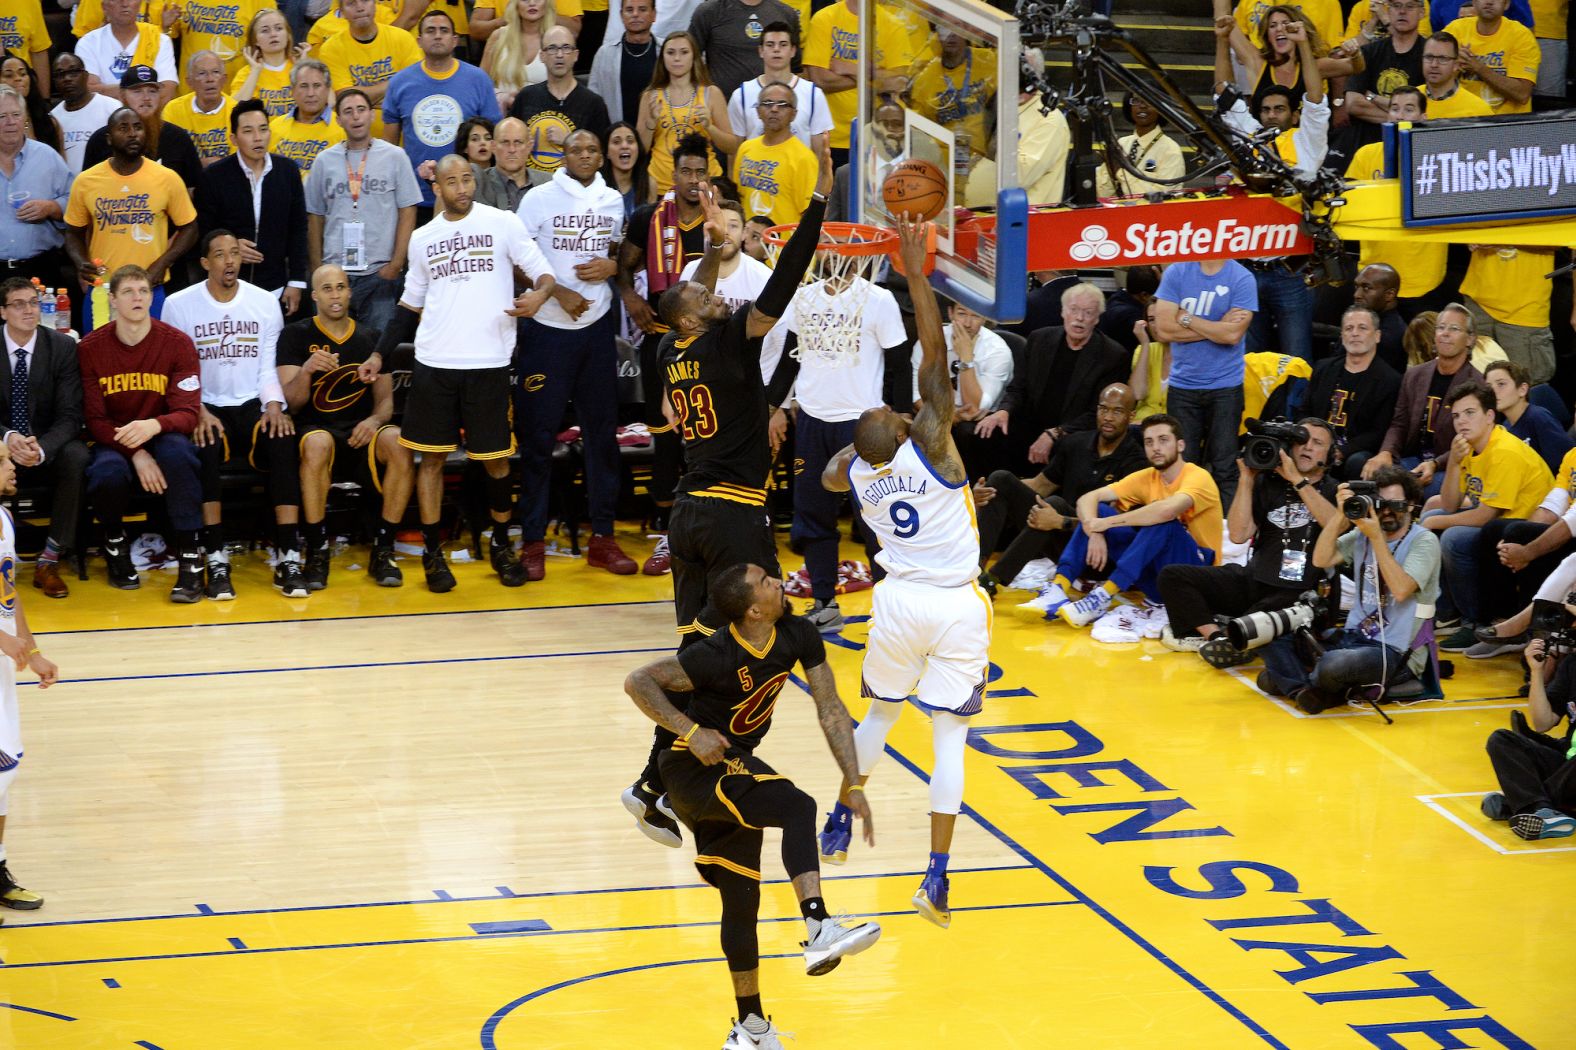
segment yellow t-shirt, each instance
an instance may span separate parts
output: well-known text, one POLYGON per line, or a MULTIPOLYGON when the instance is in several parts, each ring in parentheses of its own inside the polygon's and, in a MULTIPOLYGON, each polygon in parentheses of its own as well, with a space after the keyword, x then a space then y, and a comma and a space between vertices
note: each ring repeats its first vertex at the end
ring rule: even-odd
MULTIPOLYGON (((1443 281, 1447 266, 1448 244, 1400 240, 1365 240, 1360 243, 1359 268, 1378 263, 1388 264, 1396 270, 1401 280, 1400 298, 1414 298, 1426 295, 1443 281)), ((1383 143, 1372 143, 1361 147, 1355 152, 1346 173, 1347 180, 1364 181, 1378 181, 1384 178, 1383 143)), ((1481 104, 1481 100, 1468 92, 1458 91, 1455 97, 1465 97, 1481 104)))
POLYGON ((0 14, 0 47, 5 53, 14 54, 31 64, 33 53, 50 51, 50 39, 43 17, 40 0, 7 0, 4 12, 0 14))
POLYGON ((276 9, 276 0, 184 0, 184 19, 179 23, 181 43, 181 84, 186 86, 185 65, 190 55, 204 49, 213 50, 226 61, 227 71, 232 73, 245 64, 243 54, 246 30, 253 17, 260 11, 276 9))
MULTIPOLYGON (((106 24, 102 8, 102 0, 80 0, 76 8, 76 17, 72 30, 74 35, 80 38, 89 32, 106 24)), ((163 11, 166 5, 165 0, 140 0, 136 20, 141 23, 151 24, 162 28, 163 11)))
MULTIPOLYGON (((1167 349, 1163 343, 1155 342, 1150 344, 1147 365, 1148 391, 1144 400, 1137 405, 1132 418, 1136 421, 1140 421, 1150 415, 1164 413, 1166 409, 1168 377, 1166 373, 1165 354, 1167 349)), ((1142 347, 1134 349, 1132 363, 1135 369, 1142 347)))
MULTIPOLYGON (((384 83, 401 70, 422 61, 423 55, 411 34, 394 26, 381 25, 372 41, 365 43, 358 41, 348 29, 337 34, 322 46, 321 59, 330 71, 332 87, 337 91, 352 86, 374 86, 384 83)), ((384 126, 381 118, 382 106, 374 105, 373 137, 380 137, 384 126)))
MULTIPOLYGON (((1359 0, 1349 12, 1345 26, 1342 40, 1349 40, 1359 36, 1364 23, 1368 21, 1372 15, 1370 0, 1359 0)), ((1335 41, 1326 41, 1333 45, 1335 41)))
POLYGON ((1207 471, 1195 464, 1185 462, 1174 483, 1167 485, 1159 471, 1152 467, 1147 467, 1126 476, 1109 487, 1116 495, 1122 512, 1156 503, 1184 492, 1192 498, 1192 506, 1178 517, 1197 544, 1214 552, 1214 564, 1219 565, 1223 534, 1223 515, 1218 487, 1207 471))
POLYGON ((1569 0, 1529 0, 1534 22, 1533 32, 1536 38, 1563 41, 1567 39, 1567 25, 1569 0))
MULTIPOLYGON (((1493 109, 1484 99, 1474 92, 1466 88, 1463 81, 1451 96, 1442 100, 1428 98, 1426 116, 1430 120, 1477 117, 1493 115, 1493 109)), ((1420 90, 1426 92, 1426 87, 1420 86, 1420 90)))
MULTIPOLYGON (((1300 10, 1313 24, 1326 46, 1332 47, 1343 40, 1343 23, 1341 7, 1336 0, 1291 0, 1282 6, 1288 6, 1300 10)), ((1255 48, 1261 45, 1259 27, 1265 12, 1272 6, 1278 6, 1275 0, 1240 0, 1235 13, 1236 20, 1239 27, 1255 48)))
MULTIPOLYGON (((810 21, 803 58, 804 65, 829 68, 834 58, 856 63, 860 60, 859 17, 841 1, 815 13, 810 21)), ((911 49, 902 25, 883 9, 878 8, 876 64, 879 69, 907 70, 912 62, 911 49)), ((827 93, 828 108, 834 123, 829 139, 831 148, 847 149, 850 144, 850 124, 858 115, 858 91, 851 89, 827 93)))
POLYGON ((1474 250, 1465 276, 1460 287, 1462 295, 1469 296, 1495 320, 1507 324, 1535 328, 1549 327, 1552 283, 1543 276, 1554 269, 1553 249, 1522 247, 1492 251, 1474 250))
MULTIPOLYGON (((308 29, 307 42, 312 56, 321 58, 320 52, 323 45, 330 39, 347 28, 347 25, 337 5, 308 29)), ((380 25, 391 25, 399 12, 379 2, 374 11, 376 23, 380 25)))
POLYGON ((953 69, 945 68, 940 57, 930 59, 913 79, 909 94, 916 112, 949 128, 957 137, 968 136, 968 147, 973 154, 985 155, 990 149, 990 123, 996 91, 995 69, 996 55, 993 49, 970 47, 962 64, 953 69))
POLYGON ((171 100, 164 108, 162 115, 164 121, 182 128, 190 135, 199 155, 205 163, 226 156, 233 151, 230 136, 230 116, 235 103, 228 95, 223 96, 219 109, 212 113, 204 113, 197 106, 195 93, 188 93, 171 100))
MULTIPOLYGON (((270 120, 288 113, 295 105, 289 77, 295 64, 288 60, 281 70, 264 67, 259 72, 253 96, 265 103, 270 120)), ((234 98, 244 86, 250 75, 250 67, 244 63, 236 72, 230 83, 230 95, 234 98)))
POLYGON ((555 14, 561 17, 579 17, 583 15, 585 9, 581 0, 555 0, 554 8, 555 14))
POLYGON ((609 6, 608 0, 582 0, 583 13, 588 12, 609 11, 609 6))
MULTIPOLYGON (((1540 49, 1531 31, 1524 26, 1507 18, 1502 18, 1498 29, 1491 37, 1478 34, 1476 17, 1457 18, 1446 26, 1446 30, 1456 37, 1462 49, 1469 48, 1492 69, 1508 77, 1536 82, 1541 59, 1540 49)), ((1470 73, 1463 72, 1460 77, 1461 85, 1479 95, 1489 104, 1497 115, 1532 112, 1530 99, 1521 103, 1511 102, 1470 73)))
POLYGON ((1528 445, 1500 426, 1496 425, 1483 452, 1468 455, 1461 465, 1463 496, 1470 501, 1500 509, 1505 518, 1522 519, 1530 517, 1553 486, 1553 477, 1543 459, 1528 445))
MULTIPOLYGON (((422 15, 429 11, 439 11, 449 16, 454 22, 456 34, 462 38, 469 35, 469 17, 467 11, 467 5, 461 0, 430 0, 422 15)), ((394 5, 398 6, 402 0, 393 0, 394 5)))
POLYGON ((178 174, 149 159, 130 177, 116 173, 107 160, 84 171, 73 183, 65 218, 67 224, 88 229, 89 257, 102 260, 108 274, 125 264, 148 267, 167 250, 168 224, 185 225, 196 220, 196 211, 178 174))
POLYGON ((1572 500, 1576 502, 1576 447, 1565 454, 1554 476, 1554 484, 1561 488, 1572 500))
POLYGON ((288 114, 270 120, 270 151, 295 161, 301 170, 301 178, 305 180, 318 154, 327 148, 345 140, 345 132, 332 119, 329 111, 325 109, 319 120, 306 123, 298 121, 293 108, 288 114))
MULTIPOLYGON (((1245 423, 1248 418, 1262 418, 1263 407, 1280 386, 1291 378, 1311 379, 1312 365, 1300 357, 1272 352, 1253 352, 1245 355, 1244 385, 1244 409, 1239 426, 1239 434, 1246 433, 1245 423)), ((1135 415, 1135 419, 1142 419, 1142 415, 1135 415)))
POLYGON ((740 146, 733 163, 733 179, 739 190, 746 215, 768 214, 777 225, 797 222, 808 205, 819 174, 819 164, 814 153, 792 134, 778 146, 767 146, 763 136, 748 140, 740 146))

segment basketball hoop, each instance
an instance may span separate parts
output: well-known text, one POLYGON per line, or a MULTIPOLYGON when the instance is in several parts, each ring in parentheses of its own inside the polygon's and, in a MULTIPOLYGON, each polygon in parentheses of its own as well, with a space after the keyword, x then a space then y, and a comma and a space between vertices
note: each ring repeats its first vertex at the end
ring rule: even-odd
MULTIPOLYGON (((826 302, 815 303, 806 295, 794 296, 794 321, 799 337, 793 356, 802 362, 809 353, 830 367, 850 367, 856 362, 861 337, 865 304, 876 275, 877 261, 897 253, 899 239, 893 231, 863 223, 824 222, 815 258, 802 279, 805 287, 826 281, 827 289, 820 297, 826 302)), ((773 226, 762 235, 773 266, 798 224, 773 226)))

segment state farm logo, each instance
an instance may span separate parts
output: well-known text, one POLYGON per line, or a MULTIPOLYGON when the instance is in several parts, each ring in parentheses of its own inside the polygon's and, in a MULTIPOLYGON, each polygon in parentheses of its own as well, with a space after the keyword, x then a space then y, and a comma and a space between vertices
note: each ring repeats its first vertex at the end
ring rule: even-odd
POLYGON ((1120 246, 1109 238, 1109 233, 1106 227, 1099 225, 1089 225, 1083 229, 1080 240, 1069 247, 1069 254, 1075 261, 1088 262, 1097 259, 1108 261, 1115 259, 1121 252, 1120 246))

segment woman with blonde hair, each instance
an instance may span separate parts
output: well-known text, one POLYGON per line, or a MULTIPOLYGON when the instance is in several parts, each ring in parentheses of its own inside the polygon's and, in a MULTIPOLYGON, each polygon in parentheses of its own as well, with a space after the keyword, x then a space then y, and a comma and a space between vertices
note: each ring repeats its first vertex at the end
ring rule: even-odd
MULTIPOLYGON (((741 140, 733 131, 722 89, 712 84, 695 38, 685 30, 671 33, 662 43, 661 58, 654 70, 651 85, 642 95, 637 130, 649 154, 649 174, 655 198, 667 193, 673 186, 673 149, 689 134, 698 134, 708 139, 715 149, 730 155, 738 149, 741 140)), ((714 151, 708 162, 709 174, 714 180, 724 172, 714 151)))
POLYGON ((508 112, 518 92, 528 85, 545 82, 548 76, 541 54, 542 41, 546 33, 557 23, 553 0, 509 0, 504 8, 502 25, 488 37, 479 67, 494 80, 500 111, 508 112))
POLYGON ((290 75, 296 61, 306 56, 308 49, 306 44, 296 44, 287 21, 278 10, 270 8, 259 11, 248 24, 243 52, 246 67, 237 71, 230 84, 230 96, 237 102, 257 97, 265 103, 269 119, 288 114, 294 105, 290 75))

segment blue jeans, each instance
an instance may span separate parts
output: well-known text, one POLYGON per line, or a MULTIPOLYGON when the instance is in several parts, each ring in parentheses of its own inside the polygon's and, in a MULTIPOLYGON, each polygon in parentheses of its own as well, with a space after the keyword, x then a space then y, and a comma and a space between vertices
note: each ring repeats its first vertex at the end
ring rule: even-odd
POLYGON ((1238 448, 1238 436, 1244 405, 1243 388, 1239 386, 1206 390, 1182 389, 1172 386, 1167 395, 1167 409, 1181 424, 1185 458, 1190 462, 1203 466, 1210 472, 1219 488, 1223 507, 1229 507, 1236 487, 1238 473, 1235 464, 1238 448))
MULTIPOLYGON (((202 525, 199 460, 196 448, 186 435, 167 432, 154 437, 144 447, 153 456, 164 476, 166 487, 164 498, 171 523, 176 530, 196 532, 202 525)), ((86 492, 89 504, 109 532, 120 530, 133 494, 143 489, 130 460, 119 449, 106 445, 96 445, 86 471, 86 492)))
MULTIPOLYGON (((1107 547, 1106 578, 1122 592, 1136 586, 1152 601, 1160 601, 1158 580, 1161 570, 1170 565, 1210 565, 1214 559, 1214 552, 1198 545, 1181 521, 1174 521, 1139 527, 1118 527, 1103 532, 1107 547)), ((1088 535, 1080 525, 1074 530, 1057 565, 1057 573, 1071 581, 1087 574, 1088 535)), ((1103 504, 1099 507, 1100 517, 1110 517, 1120 512, 1115 507, 1103 504)))
MULTIPOLYGON (((1437 609, 1437 619, 1447 621, 1459 615, 1465 625, 1475 625, 1482 622, 1478 583, 1479 579, 1478 551, 1482 528, 1474 526, 1453 526, 1439 533, 1441 552, 1441 589, 1437 609)), ((1423 521, 1445 512, 1437 510, 1424 513, 1423 521)))
POLYGON ((303 43, 306 39, 310 27, 307 11, 307 0, 277 0, 278 9, 289 25, 295 41, 303 43))
POLYGON ((349 277, 352 298, 351 313, 358 323, 369 330, 381 333, 392 323, 403 286, 403 277, 390 280, 380 277, 376 270, 349 277))
POLYGON ((1298 689, 1310 687, 1333 698, 1343 697, 1348 689, 1381 684, 1381 676, 1388 685, 1408 673, 1405 655, 1375 640, 1367 639, 1355 630, 1345 629, 1323 642, 1326 650, 1311 673, 1305 670, 1295 651, 1291 636, 1282 636, 1263 649, 1262 656, 1269 685, 1280 695, 1289 696, 1298 689))
POLYGON ((1311 362, 1313 357, 1311 333, 1316 296, 1300 275, 1294 274, 1279 265, 1267 269, 1254 271, 1258 291, 1259 305, 1246 336, 1246 352, 1274 351, 1299 357, 1311 362))

